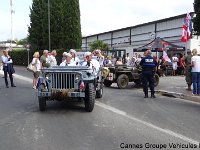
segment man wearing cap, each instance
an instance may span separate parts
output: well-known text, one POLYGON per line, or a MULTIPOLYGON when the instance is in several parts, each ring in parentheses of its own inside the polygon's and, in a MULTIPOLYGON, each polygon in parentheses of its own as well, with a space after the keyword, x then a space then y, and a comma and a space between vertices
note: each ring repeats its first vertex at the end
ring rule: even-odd
POLYGON ((66 53, 65 57, 66 57, 65 61, 64 61, 59 65, 62 66, 76 66, 75 62, 73 61, 72 60, 72 55, 70 53, 66 53))
POLYGON ((92 53, 90 52, 86 52, 85 51, 84 56, 86 59, 87 60, 82 63, 82 66, 88 66, 90 68, 94 69, 95 73, 97 73, 99 71, 100 65, 98 61, 94 59, 92 59, 92 53))
POLYGON ((151 50, 147 50, 146 52, 146 56, 141 60, 140 64, 142 67, 142 79, 143 89, 145 96, 144 98, 148 98, 148 85, 149 85, 151 92, 151 98, 155 98, 154 92, 155 94, 154 87, 154 75, 156 70, 157 64, 157 63, 153 57, 151 55, 151 50))
POLYGON ((104 60, 104 56, 101 54, 101 50, 98 49, 93 52, 94 56, 98 57, 97 58, 97 62, 98 61, 101 67, 103 67, 104 60))
POLYGON ((72 61, 74 61, 76 65, 78 65, 80 61, 78 57, 76 57, 76 51, 74 49, 70 49, 70 51, 69 51, 72 56, 72 61))
POLYGON ((48 67, 46 68, 50 67, 50 63, 48 63, 48 50, 44 50, 43 53, 44 54, 40 57, 40 61, 42 65, 42 67, 48 67))
POLYGON ((63 55, 62 60, 62 62, 66 60, 66 56, 67 52, 63 52, 62 57, 63 55))

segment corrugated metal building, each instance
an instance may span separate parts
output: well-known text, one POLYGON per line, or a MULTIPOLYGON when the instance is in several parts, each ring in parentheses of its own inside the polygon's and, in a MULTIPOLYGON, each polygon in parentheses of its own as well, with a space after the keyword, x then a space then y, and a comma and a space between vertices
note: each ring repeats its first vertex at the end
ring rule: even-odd
MULTIPOLYGON (((182 28, 184 20, 185 16, 186 18, 186 13, 181 15, 172 17, 155 21, 125 28, 120 29, 106 32, 83 37, 82 42, 82 49, 85 50, 89 49, 89 43, 90 43, 96 40, 101 40, 109 44, 111 48, 116 49, 124 49, 132 55, 133 51, 133 49, 140 47, 152 41, 155 37, 160 37, 167 41, 177 45, 183 46, 190 49, 199 46, 199 41, 196 36, 186 44, 182 42, 181 43, 182 28)), ((194 12, 189 14, 194 15, 194 12)))

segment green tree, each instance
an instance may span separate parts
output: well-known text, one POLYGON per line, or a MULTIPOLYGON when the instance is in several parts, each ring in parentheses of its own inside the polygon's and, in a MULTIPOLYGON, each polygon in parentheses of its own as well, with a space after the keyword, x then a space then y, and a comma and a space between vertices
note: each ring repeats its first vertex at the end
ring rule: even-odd
POLYGON ((27 38, 23 39, 17 41, 17 45, 24 45, 28 44, 27 38))
MULTIPOLYGON (((80 17, 79 0, 49 0, 50 2, 50 15, 51 25, 50 23, 51 29, 50 27, 51 35, 51 48, 54 49, 58 49, 81 48, 82 40, 81 32, 80 17)), ((28 29, 29 33, 28 38, 29 43, 30 43, 32 48, 41 50, 44 49, 48 49, 48 0, 33 0, 32 9, 31 7, 30 22, 31 20, 30 26, 28 29)))
POLYGON ((193 19, 193 23, 194 33, 196 35, 200 35, 200 1, 198 0, 194 0, 194 11, 196 15, 193 19))
POLYGON ((94 49, 107 50, 108 52, 109 48, 109 45, 108 44, 103 42, 104 41, 98 40, 95 41, 89 44, 90 50, 91 51, 96 50, 94 49))

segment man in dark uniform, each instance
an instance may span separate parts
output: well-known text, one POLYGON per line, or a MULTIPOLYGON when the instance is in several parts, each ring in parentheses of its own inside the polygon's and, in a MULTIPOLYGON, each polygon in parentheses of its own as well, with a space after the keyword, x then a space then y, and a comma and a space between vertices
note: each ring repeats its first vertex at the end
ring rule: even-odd
POLYGON ((148 98, 148 85, 149 85, 151 92, 151 98, 156 98, 154 94, 155 93, 154 88, 154 75, 156 71, 157 63, 155 59, 151 56, 151 50, 147 50, 146 52, 146 56, 142 58, 141 62, 140 63, 141 67, 142 65, 142 79, 143 89, 145 96, 144 98, 148 98))
POLYGON ((187 90, 191 91, 192 79, 192 77, 191 68, 192 70, 191 65, 191 59, 192 55, 191 54, 191 50, 187 50, 187 57, 186 55, 183 59, 184 65, 186 69, 185 70, 185 79, 188 86, 187 90))

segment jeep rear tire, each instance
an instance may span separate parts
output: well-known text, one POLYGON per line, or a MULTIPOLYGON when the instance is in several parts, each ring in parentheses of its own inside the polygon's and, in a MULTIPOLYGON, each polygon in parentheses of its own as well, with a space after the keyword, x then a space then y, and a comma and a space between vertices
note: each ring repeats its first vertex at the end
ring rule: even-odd
POLYGON ((102 98, 103 94, 103 84, 101 82, 100 87, 100 89, 96 91, 96 98, 102 98))
POLYGON ((39 105, 39 110, 41 111, 45 111, 46 109, 46 99, 42 97, 38 97, 39 105))
POLYGON ((85 100, 85 110, 88 112, 92 112, 93 108, 94 108, 95 100, 95 92, 96 92, 94 88, 94 84, 93 83, 89 83, 86 88, 85 95, 86 93, 85 97, 84 102, 85 100))
POLYGON ((129 82, 129 79, 127 75, 125 74, 121 74, 117 79, 117 84, 120 89, 122 89, 126 88, 129 82))
POLYGON ((104 84, 106 87, 110 87, 112 84, 112 82, 107 80, 104 80, 104 84))

